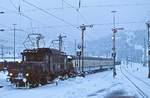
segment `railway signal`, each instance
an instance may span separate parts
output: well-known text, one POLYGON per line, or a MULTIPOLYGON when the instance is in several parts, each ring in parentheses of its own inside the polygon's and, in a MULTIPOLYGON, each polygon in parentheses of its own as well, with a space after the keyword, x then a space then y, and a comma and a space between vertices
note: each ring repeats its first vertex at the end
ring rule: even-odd
POLYGON ((80 57, 81 59, 81 47, 82 46, 78 45, 78 50, 77 48, 76 53, 78 57, 78 62, 79 74, 81 72, 80 67, 81 69, 80 57))
POLYGON ((81 56, 82 58, 81 57, 82 61, 82 72, 84 72, 83 68, 84 66, 84 33, 87 27, 92 28, 94 26, 92 25, 87 25, 81 24, 83 25, 79 25, 81 26, 77 28, 80 28, 82 32, 81 41, 81 56))
POLYGON ((115 24, 116 26, 115 21, 115 15, 116 11, 112 11, 113 15, 113 29, 112 27, 113 34, 112 38, 113 42, 112 54, 113 60, 113 75, 114 79, 116 75, 117 75, 115 66, 116 64, 116 52, 115 39, 115 34, 116 34, 118 30, 123 30, 123 28, 116 28, 115 24))
POLYGON ((145 24, 147 25, 148 33, 148 38, 147 42, 148 46, 148 65, 149 69, 148 78, 150 78, 150 56, 149 58, 150 54, 150 21, 149 21, 145 24))

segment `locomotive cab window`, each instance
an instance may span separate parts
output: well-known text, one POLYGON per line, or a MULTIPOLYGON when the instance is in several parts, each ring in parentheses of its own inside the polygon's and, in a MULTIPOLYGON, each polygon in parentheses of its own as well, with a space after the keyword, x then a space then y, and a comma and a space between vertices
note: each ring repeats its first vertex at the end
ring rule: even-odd
POLYGON ((42 61, 43 60, 42 55, 35 54, 32 54, 28 55, 24 55, 23 59, 24 57, 24 61, 42 61))
POLYGON ((42 53, 34 52, 23 52, 22 55, 22 60, 25 61, 43 61, 43 54, 42 53))

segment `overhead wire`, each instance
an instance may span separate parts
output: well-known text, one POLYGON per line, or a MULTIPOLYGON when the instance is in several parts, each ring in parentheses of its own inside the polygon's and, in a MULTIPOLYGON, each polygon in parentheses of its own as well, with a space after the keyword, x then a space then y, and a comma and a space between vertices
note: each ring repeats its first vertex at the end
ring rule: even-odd
POLYGON ((28 16, 22 12, 20 10, 20 13, 17 7, 17 11, 16 11, 2 7, 0 5, 0 8, 4 9, 18 15, 20 15, 26 18, 27 19, 28 19, 37 23, 44 25, 43 23, 32 18, 28 16))
POLYGON ((68 24, 74 27, 74 25, 67 21, 61 18, 56 16, 45 10, 29 2, 25 0, 22 0, 23 2, 39 10, 52 17, 58 20, 64 22, 62 23, 68 24))
MULTIPOLYGON (((132 6, 130 7, 137 6, 150 6, 150 3, 135 3, 131 4, 112 4, 98 5, 83 5, 79 7, 82 8, 87 8, 100 7, 127 7, 132 6)), ((57 10, 62 9, 62 7, 57 7, 55 8, 47 8, 43 10, 57 10)), ((32 11, 36 11, 36 9, 32 9, 28 10, 23 10, 25 11, 29 11, 27 12, 32 11)), ((69 9, 73 7, 69 6, 67 7, 63 7, 64 10, 65 9, 69 9)), ((79 6, 74 6, 76 8, 79 6)))
MULTIPOLYGON (((23 15, 24 17, 33 21, 36 21, 34 20, 28 16, 22 13, 22 17, 23 15)), ((108 25, 112 23, 108 23, 104 24, 92 24, 97 26, 102 25, 108 25)), ((70 5, 71 8, 75 8, 74 6, 70 5), (71 7, 71 6, 72 6, 73 7, 71 7)), ((54 27, 52 26, 48 26, 48 28, 54 27)), ((41 24, 41 22, 37 21, 35 22, 37 22, 41 24)), ((66 24, 67 27, 71 24, 67 25, 66 24)), ((140 23, 139 22, 135 22, 136 23, 140 23)), ((19 13, 14 12, 17 14, 19 13)), ((134 22, 132 22, 129 23, 134 23, 134 22)), ((141 22, 141 23, 145 23, 143 22, 141 22)), ((126 24, 130 24, 128 23, 126 23, 126 24)), ((77 26, 75 25, 73 25, 73 26, 77 26)), ((64 27, 65 27, 65 26, 61 26, 64 27)), ((63 0, 63 1, 64 1, 65 0, 63 0)), ((65 1, 65 3, 66 3, 66 2, 65 1)), ((72 25, 71 25, 71 26, 72 26, 72 25)))
MULTIPOLYGON (((141 24, 146 22, 144 21, 133 21, 129 22, 118 22, 115 24, 141 24)), ((93 25, 97 26, 108 25, 112 25, 112 23, 94 23, 93 25)))
POLYGON ((26 18, 32 21, 39 23, 39 24, 43 24, 43 23, 32 18, 31 18, 23 13, 19 13, 13 10, 5 8, 0 6, 0 8, 4 9, 8 11, 17 15, 21 15, 26 18))
MULTIPOLYGON (((37 8, 45 13, 46 13, 51 16, 67 24, 69 25, 67 26, 71 26, 75 27, 76 25, 69 23, 71 22, 65 21, 65 20, 58 17, 54 15, 47 11, 46 11, 43 9, 35 5, 32 5, 32 4, 28 2, 30 4, 34 7, 37 8)), ((69 8, 74 8, 80 15, 83 19, 83 20, 87 22, 87 21, 83 15, 82 17, 82 13, 81 15, 80 11, 78 11, 75 7, 68 3, 65 2, 67 1, 62 0, 66 3, 64 4, 68 4, 67 5, 71 7, 69 8)), ((80 6, 81 8, 88 7, 106 7, 107 6, 102 5, 96 5, 94 6, 80 6)), ((22 13, 19 14, 26 18, 32 20, 30 21, 35 21, 35 20, 26 15, 22 13)), ((105 25, 109 25, 113 23, 104 23, 102 24, 94 24, 92 25, 98 26, 105 25)), ((125 22, 127 23, 123 23, 122 24, 126 24, 141 23, 145 23, 143 22, 125 22)), ((108 8, 109 7, 114 7, 112 6, 116 7, 116 4, 115 6, 113 5, 107 5, 108 8)), ((123 5, 124 6, 131 6, 131 5, 126 4, 123 5)), ((14 8, 18 9, 17 6, 16 8, 14 4, 14 3, 11 4, 14 5, 14 8)), ((143 5, 132 5, 132 6, 141 6, 143 5)), ((26 2, 28 1, 24 0, 22 0, 26 2)), ((52 26, 49 26, 50 29, 52 26)), ((41 25, 41 22, 37 22, 40 23, 41 25)), ((16 13, 18 14, 17 11, 16 13)), ((122 23, 118 23, 119 24, 120 24, 122 23)), ((123 6, 121 5, 119 5, 121 6, 123 6)), ((11 0, 10 1, 12 2, 11 0)))
MULTIPOLYGON (((15 11, 11 10, 11 12, 17 14, 18 16, 18 14, 28 19, 37 23, 41 24, 46 25, 44 24, 43 23, 32 18, 28 16, 21 12, 22 13, 19 13, 15 11)), ((59 30, 55 29, 54 28, 56 27, 49 26, 47 27, 55 30, 55 31, 60 32, 59 30)), ((10 10, 3 7, 0 7, 6 10, 9 10, 10 12, 10 10)), ((32 30, 34 29, 32 28, 31 28, 32 30)), ((26 33, 29 34, 29 32, 26 33)), ((38 29, 37 27, 36 29, 38 29)), ((4 26, 3 25, 3 27, 4 27, 4 26)))
MULTIPOLYGON (((34 20, 26 15, 20 12, 19 13, 15 11, 2 7, 0 7, 0 8, 4 9, 13 13, 24 17, 33 21, 34 21, 36 20, 34 20)), ((10 27, 0 24, 2 26, 8 29, 4 29, 4 31, 12 31, 13 29, 14 28, 10 27)), ((23 31, 28 34, 29 32, 26 31, 21 28, 15 30, 19 31, 23 31)), ((13 4, 14 6, 14 4, 11 0, 11 4, 13 4)), ((16 6, 15 8, 17 8, 16 6)), ((19 10, 18 9, 18 11, 19 11, 19 10)), ((19 18, 19 20, 20 20, 20 19, 19 18)), ((36 22, 37 22, 38 21, 36 21, 36 22)))
POLYGON ((0 26, 4 27, 5 28, 11 29, 11 27, 6 26, 2 24, 0 24, 0 26))
POLYGON ((16 10, 18 10, 18 7, 14 4, 12 0, 9 0, 9 1, 16 10))
MULTIPOLYGON (((33 20, 33 19, 26 15, 20 12, 20 4, 18 10, 20 17, 21 15, 28 19, 33 20)), ((52 16, 64 22, 70 24, 68 25, 72 25, 72 24, 58 17, 54 15, 52 16)), ((47 14, 51 15, 53 14, 51 14, 47 12, 47 14)), ((19 14, 17 13, 15 12, 15 14, 19 14)), ((13 3, 12 1, 11 5, 13 3)), ((25 2, 25 1, 24 0, 24 2, 25 2)), ((26 3, 27 3, 27 2, 26 1, 26 3)), ((28 2, 28 4, 29 4, 29 3, 28 2)), ((16 9, 16 6, 15 7, 16 9)), ((34 5, 34 7, 35 7, 35 6, 34 5)), ((37 8, 38 8, 38 7, 37 6, 37 8)), ((42 9, 41 8, 41 10, 42 10, 42 9)), ((45 11, 44 10, 44 12, 45 12, 45 11)))
MULTIPOLYGON (((42 28, 54 28, 55 27, 64 28, 73 27, 69 25, 50 25, 52 26, 48 26, 36 27, 32 27, 33 29, 42 28)), ((146 22, 144 21, 134 21, 132 22, 118 22, 115 24, 125 24, 123 25, 128 24, 144 24, 146 22)), ((94 23, 91 25, 96 26, 105 26, 112 25, 112 23, 94 23)), ((75 24, 73 25, 77 27, 78 25, 79 24, 75 24)), ((25 29, 29 29, 31 28, 27 28, 25 29)))
POLYGON ((75 10, 81 17, 88 25, 88 22, 86 18, 81 14, 80 10, 76 8, 69 3, 64 0, 63 1, 64 3, 74 9, 75 9, 75 10))
POLYGON ((62 5, 62 17, 64 20, 64 0, 62 0, 61 7, 62 5))
POLYGON ((131 4, 113 4, 99 5, 82 5, 81 8, 95 7, 121 7, 125 6, 123 7, 136 6, 150 6, 150 3, 135 3, 131 4))
MULTIPOLYGON (((88 23, 88 22, 86 18, 82 15, 79 9, 80 9, 80 5, 79 4, 79 8, 77 8, 72 5, 65 0, 63 0, 65 4, 74 9, 75 9, 75 10, 78 14, 79 15, 80 15, 83 20, 83 22, 84 20, 87 25, 88 23)), ((77 22, 79 22, 79 19, 78 21, 79 17, 78 15, 77 18, 77 22)), ((87 36, 90 37, 91 39, 91 36, 87 36)), ((80 3, 82 2, 80 1, 79 1, 80 3)), ((87 35, 87 33, 84 34, 87 35)), ((92 31, 92 33, 93 33, 93 32, 92 31)))
MULTIPOLYGON (((30 3, 25 0, 23 0, 23 1, 32 6, 40 10, 45 12, 45 13, 49 14, 56 18, 64 22, 64 20, 54 15, 54 16, 52 15, 54 14, 51 14, 43 9, 36 6, 30 3)), ((119 6, 124 6, 122 5, 127 6, 127 5, 130 6, 137 5, 135 6, 139 5, 137 6, 144 5, 150 5, 148 4, 123 4, 119 6)), ((72 8, 77 9, 75 7, 68 3, 64 0, 63 1, 64 3, 68 5, 72 8)), ((117 6, 115 5, 96 5, 99 6, 117 6)), ((69 25, 74 26, 74 25, 69 23, 69 25)), ((97 25, 103 25, 101 24, 94 24, 97 25)), ((86 20, 85 17, 84 20, 86 20)), ((78 12, 80 13, 79 10, 78 12)), ((86 7, 88 7, 87 5, 86 7)), ((81 7, 82 7, 82 6, 81 5, 81 7)), ((64 8, 64 7, 63 6, 63 8, 64 8)), ((83 17, 82 16, 82 18, 83 18, 83 17)), ((68 22, 67 21, 67 23, 68 23, 68 22)))
MULTIPOLYGON (((44 23, 34 19, 30 17, 22 12, 21 11, 21 6, 19 5, 18 9, 15 4, 14 5, 13 1, 9 0, 12 5, 17 11, 18 12, 11 10, 11 12, 19 15, 25 17, 25 18, 31 20, 29 21, 33 21, 40 24, 41 26, 41 24, 44 25, 46 25, 44 23)), ((57 32, 61 32, 59 30, 55 29, 57 32)), ((20 5, 21 4, 21 0, 19 0, 20 5)), ((53 29, 55 28, 53 28, 49 26, 49 28, 53 29)), ((9 10, 9 9, 4 8, 4 9, 9 10)))
MULTIPOLYGON (((0 6, 0 8, 4 9, 8 11, 17 15, 20 15, 29 20, 44 26, 45 26, 47 25, 42 22, 32 18, 25 14, 23 12, 19 13, 13 10, 5 8, 0 6)), ((60 32, 58 29, 54 29, 54 27, 50 26, 48 27, 55 30, 55 31, 60 32)), ((4 27, 4 26, 3 25, 3 27, 4 27)))

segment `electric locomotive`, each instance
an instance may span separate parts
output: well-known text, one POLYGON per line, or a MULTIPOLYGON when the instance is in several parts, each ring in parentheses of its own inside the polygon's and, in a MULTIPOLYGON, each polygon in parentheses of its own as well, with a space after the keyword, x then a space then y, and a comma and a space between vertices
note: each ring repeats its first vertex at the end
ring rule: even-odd
POLYGON ((60 50, 49 48, 39 48, 35 49, 27 49, 25 50, 21 53, 22 57, 22 61, 8 66, 8 78, 11 82, 11 83, 17 87, 36 87, 40 85, 38 84, 43 85, 48 83, 48 82, 53 80, 59 76, 64 77, 72 75, 74 70, 72 65, 73 64, 68 61, 67 60, 67 55, 63 52, 58 51, 60 50))

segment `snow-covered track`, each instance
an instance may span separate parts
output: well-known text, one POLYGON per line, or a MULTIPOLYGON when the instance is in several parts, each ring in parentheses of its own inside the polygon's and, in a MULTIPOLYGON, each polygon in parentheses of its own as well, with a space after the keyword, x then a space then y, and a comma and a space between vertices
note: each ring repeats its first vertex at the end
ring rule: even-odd
POLYGON ((131 75, 136 79, 142 82, 150 88, 150 84, 146 82, 138 77, 132 74, 132 73, 125 69, 126 73, 127 72, 131 75))
POLYGON ((140 94, 142 98, 150 98, 148 96, 139 86, 126 75, 122 70, 121 68, 121 72, 126 79, 137 89, 139 94, 140 94))

